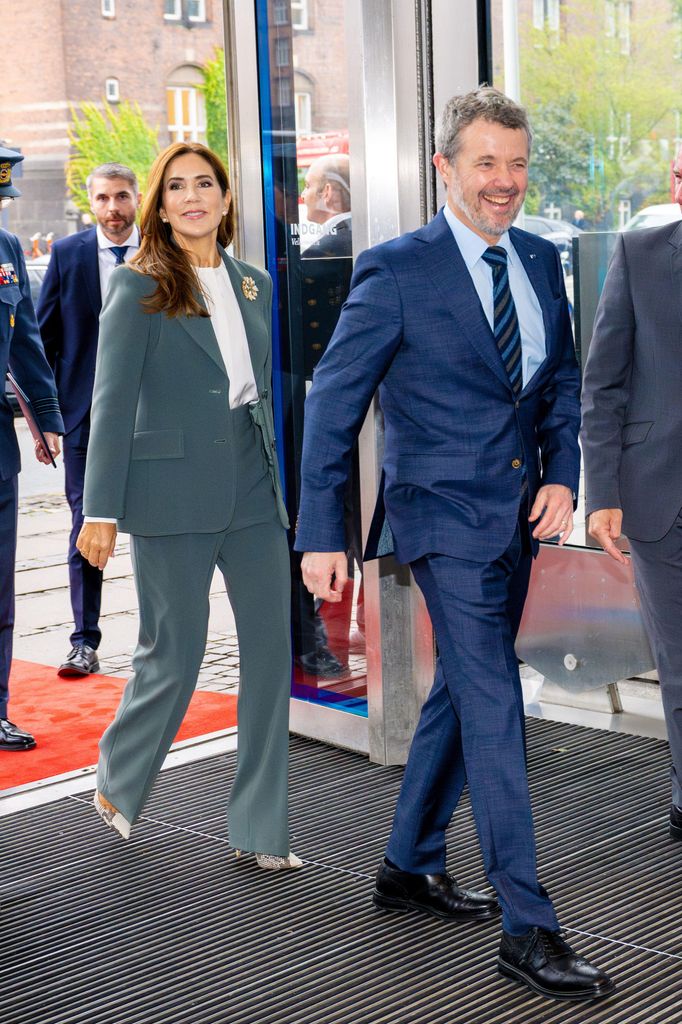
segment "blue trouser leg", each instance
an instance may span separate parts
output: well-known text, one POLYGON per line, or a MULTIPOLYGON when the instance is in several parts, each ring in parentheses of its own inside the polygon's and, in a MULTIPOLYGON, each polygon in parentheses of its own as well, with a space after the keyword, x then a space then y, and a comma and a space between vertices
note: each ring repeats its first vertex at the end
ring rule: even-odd
POLYGON ((72 645, 84 643, 97 650, 101 639, 99 623, 103 574, 99 569, 90 565, 81 555, 75 544, 83 523, 83 492, 89 428, 89 423, 85 421, 63 438, 66 495, 72 514, 72 528, 70 533, 68 559, 71 602, 75 626, 70 638, 72 645))
POLYGON ((8 685, 12 656, 12 649, 15 606, 15 563, 17 532, 18 480, 16 475, 7 480, 0 480, 0 718, 6 718, 9 695, 8 685))
POLYGON ((466 779, 487 875, 497 892, 503 909, 503 928, 518 935, 532 926, 559 927, 552 905, 537 879, 535 841, 526 770, 523 701, 514 644, 528 580, 530 559, 518 531, 506 554, 492 564, 475 563, 440 555, 428 555, 413 564, 413 574, 425 597, 439 649, 439 663, 433 690, 425 704, 410 753, 386 855, 401 869, 418 873, 442 873, 445 862, 445 831, 466 779))

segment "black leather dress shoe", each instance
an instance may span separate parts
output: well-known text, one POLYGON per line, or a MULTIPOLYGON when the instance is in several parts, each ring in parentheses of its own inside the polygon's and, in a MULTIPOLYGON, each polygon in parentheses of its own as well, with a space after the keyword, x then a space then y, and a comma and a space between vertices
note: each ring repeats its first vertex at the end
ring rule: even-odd
POLYGON ((670 836, 676 840, 682 840, 682 810, 672 803, 670 811, 670 836))
POLYGON ((499 913, 499 905, 495 897, 460 888, 452 876, 445 874, 416 874, 405 872, 391 866, 384 860, 378 870, 373 898, 374 905, 384 910, 404 912, 413 909, 444 919, 481 921, 490 919, 499 913))
POLYGON ((535 926, 524 935, 517 937, 503 932, 498 960, 498 970, 504 975, 526 985, 543 996, 550 998, 572 1000, 593 1000, 607 996, 615 991, 615 984, 606 974, 575 953, 558 931, 550 931, 535 926))
POLYGON ((96 650, 84 644, 73 646, 66 660, 58 670, 58 675, 63 678, 76 677, 80 677, 88 675, 99 670, 99 663, 96 650))
POLYGON ((36 747, 36 741, 32 735, 22 730, 6 719, 0 719, 0 750, 11 751, 25 751, 30 750, 36 747))
POLYGON ((319 647, 313 652, 295 657, 295 662, 305 673, 324 679, 338 678, 348 673, 348 666, 343 664, 328 648, 319 647))

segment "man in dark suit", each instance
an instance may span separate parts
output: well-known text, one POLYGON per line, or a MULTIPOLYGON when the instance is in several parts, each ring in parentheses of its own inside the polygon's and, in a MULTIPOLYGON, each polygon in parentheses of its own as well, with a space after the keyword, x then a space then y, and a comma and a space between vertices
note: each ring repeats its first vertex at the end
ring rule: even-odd
MULTIPOLYGON (((14 581, 17 532, 18 476, 20 468, 20 455, 13 422, 13 412, 5 393, 5 378, 9 368, 29 399, 53 455, 58 455, 60 448, 58 434, 63 432, 53 376, 45 358, 35 317, 23 253, 18 239, 0 228, 0 527, 0 751, 25 751, 36 746, 33 736, 21 729, 8 719, 9 677, 11 663, 15 600, 14 581)), ((15 151, 0 147, 0 209, 21 194, 11 181, 12 166, 25 158, 15 151)), ((49 456, 36 441, 35 452, 38 461, 49 464, 49 456)))
MULTIPOLYGON (((623 532, 628 538, 645 627, 658 672, 671 753, 672 801, 669 827, 672 838, 682 840, 682 553, 682 403, 680 399, 682 376, 682 221, 619 234, 599 303, 584 376, 582 441, 585 460, 588 531, 618 563, 627 561, 615 543, 623 532)), ((682 149, 673 164, 676 201, 682 205, 682 149)))
MULTIPOLYGON (((312 162, 306 174, 302 198, 308 221, 320 227, 316 241, 301 252, 302 333, 305 380, 311 380, 315 368, 328 346, 349 291, 352 272, 352 242, 350 176, 349 158, 346 153, 320 157, 312 162)), ((300 556, 294 555, 292 615, 295 664, 306 674, 322 679, 340 678, 348 673, 349 635, 353 588, 347 587, 343 607, 339 608, 314 599, 302 583, 300 573, 300 556)), ((357 451, 354 451, 352 470, 346 494, 346 525, 348 554, 361 567, 361 549, 358 494, 359 478, 357 451)))
POLYGON ((352 288, 330 346, 319 365, 306 406, 301 504, 296 547, 303 551, 304 580, 319 597, 338 602, 346 579, 343 525, 343 496, 350 451, 378 385, 385 423, 384 502, 399 561, 409 564, 426 600, 439 650, 434 686, 424 706, 411 749, 386 854, 377 876, 374 903, 387 910, 415 909, 445 919, 487 920, 499 910, 496 899, 462 889, 446 871, 445 831, 467 781, 487 875, 496 890, 503 915, 498 970, 548 997, 592 1000, 613 991, 613 982, 575 954, 561 936, 552 902, 537 877, 534 831, 526 771, 523 702, 514 642, 526 594, 532 558, 542 540, 570 534, 579 473, 579 378, 560 261, 551 243, 511 227, 527 190, 530 131, 524 110, 495 90, 483 87, 446 104, 433 160, 448 192, 445 208, 425 227, 363 253, 356 261, 352 288))
POLYGON ((99 669, 97 651, 101 638, 99 623, 103 572, 88 563, 77 550, 76 541, 83 522, 82 506, 85 466, 90 426, 90 413, 99 328, 99 316, 110 278, 115 266, 130 259, 139 248, 139 233, 134 221, 141 198, 134 173, 122 164, 105 164, 95 169, 87 180, 88 195, 97 226, 55 242, 37 306, 38 320, 47 358, 54 371, 65 425, 64 454, 66 496, 72 513, 72 526, 68 553, 70 592, 75 627, 70 639, 72 648, 58 672, 63 677, 85 676, 99 669))

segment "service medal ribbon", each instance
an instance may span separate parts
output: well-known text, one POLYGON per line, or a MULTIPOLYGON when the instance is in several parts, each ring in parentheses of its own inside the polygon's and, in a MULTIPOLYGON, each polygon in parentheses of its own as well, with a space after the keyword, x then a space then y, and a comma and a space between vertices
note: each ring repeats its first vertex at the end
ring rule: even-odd
POLYGON ((253 278, 249 276, 243 278, 241 283, 242 291, 246 299, 250 301, 255 301, 259 290, 253 278))

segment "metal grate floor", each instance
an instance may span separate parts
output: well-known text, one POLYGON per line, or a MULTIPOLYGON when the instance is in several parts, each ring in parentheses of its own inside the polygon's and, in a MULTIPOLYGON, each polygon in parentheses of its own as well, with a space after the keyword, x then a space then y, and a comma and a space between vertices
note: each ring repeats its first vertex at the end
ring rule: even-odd
MULTIPOLYGON (((586 1006, 549 1002, 498 976, 494 967, 500 924, 452 925, 415 915, 381 915, 368 899, 400 782, 401 770, 370 765, 363 757, 300 739, 292 739, 292 821, 295 851, 307 861, 304 871, 280 876, 259 870, 252 861, 235 862, 228 848, 223 806, 234 768, 234 755, 213 758, 164 772, 128 845, 104 829, 84 797, 76 797, 0 819, 0 1018, 8 1024, 508 1024, 675 1024, 682 1021, 682 913, 679 894, 682 847, 667 838, 667 746, 663 742, 529 719, 529 752, 542 877, 548 883, 571 942, 614 974, 620 987, 613 999, 586 1006)), ((467 885, 484 885, 471 814, 464 805, 454 818, 451 869, 467 885)))

